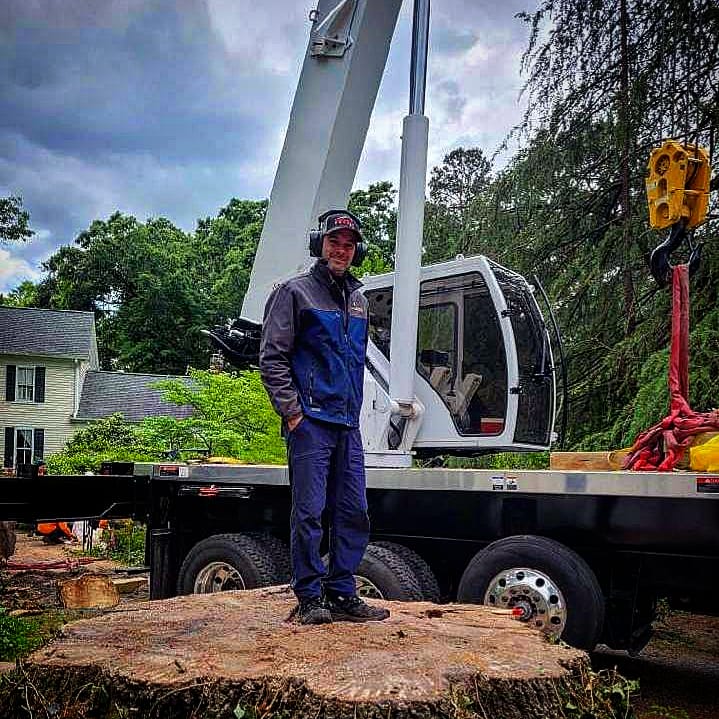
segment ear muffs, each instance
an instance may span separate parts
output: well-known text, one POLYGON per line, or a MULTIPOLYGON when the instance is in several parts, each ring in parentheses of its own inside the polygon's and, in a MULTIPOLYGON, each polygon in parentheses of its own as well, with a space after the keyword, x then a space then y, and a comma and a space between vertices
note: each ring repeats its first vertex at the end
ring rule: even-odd
MULTIPOLYGON (((326 221, 328 217, 337 214, 343 214, 350 215, 361 231, 362 224, 359 218, 352 213, 346 210, 329 210, 321 215, 318 219, 319 229, 310 231, 309 236, 309 243, 310 255, 321 259, 322 255, 323 238, 326 231, 326 221)), ((355 253, 352 262, 352 266, 360 266, 366 257, 368 249, 363 239, 356 243, 355 253)))
POLYGON ((360 266, 366 257, 367 255, 367 244, 363 241, 356 243, 356 247, 352 262, 352 266, 360 266))
POLYGON ((311 230, 309 236, 309 240, 310 256, 319 258, 322 256, 323 234, 321 230, 311 230))

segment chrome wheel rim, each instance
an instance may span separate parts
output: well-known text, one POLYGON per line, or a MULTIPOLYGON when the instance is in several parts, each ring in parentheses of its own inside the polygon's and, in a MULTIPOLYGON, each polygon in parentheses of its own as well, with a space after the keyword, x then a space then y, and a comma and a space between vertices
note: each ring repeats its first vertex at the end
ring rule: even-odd
POLYGON ((377 599, 385 599, 380 589, 369 579, 360 575, 355 575, 355 584, 358 596, 363 597, 377 599))
POLYGON ((231 590, 242 590, 246 589, 245 583, 239 571, 227 562, 212 562, 201 569, 196 578, 194 584, 194 593, 199 594, 212 593, 231 590))
POLYGON ((566 625, 567 615, 566 602, 560 589, 549 575, 535 569, 523 568, 510 568, 499 573, 490 582, 484 597, 484 604, 513 611, 519 620, 537 628, 550 636, 560 637, 566 625))

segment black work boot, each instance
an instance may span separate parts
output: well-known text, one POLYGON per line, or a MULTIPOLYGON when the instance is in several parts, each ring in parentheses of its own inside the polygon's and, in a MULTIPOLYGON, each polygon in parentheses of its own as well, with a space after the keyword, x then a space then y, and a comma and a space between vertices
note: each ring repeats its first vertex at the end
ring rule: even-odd
POLYGON ((330 623, 332 622, 332 616, 329 610, 326 606, 322 598, 317 597, 300 600, 295 610, 294 614, 296 621, 300 624, 308 625, 330 623))
POLYGON ((327 604, 333 620, 358 622, 377 621, 381 621, 387 619, 390 615, 389 610, 379 607, 369 605, 356 595, 348 597, 338 595, 327 598, 327 604))

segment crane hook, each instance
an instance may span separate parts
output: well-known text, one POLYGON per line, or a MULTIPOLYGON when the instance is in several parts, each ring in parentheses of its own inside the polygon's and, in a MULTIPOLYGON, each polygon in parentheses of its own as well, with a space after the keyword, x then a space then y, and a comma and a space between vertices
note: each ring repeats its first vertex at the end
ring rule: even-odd
POLYGON ((652 251, 649 262, 651 273, 661 288, 668 285, 671 280, 673 266, 670 261, 671 254, 678 249, 686 238, 691 250, 688 262, 690 277, 694 275, 699 268, 701 257, 701 244, 693 245, 687 233, 688 220, 684 217, 678 222, 672 225, 669 237, 652 251))

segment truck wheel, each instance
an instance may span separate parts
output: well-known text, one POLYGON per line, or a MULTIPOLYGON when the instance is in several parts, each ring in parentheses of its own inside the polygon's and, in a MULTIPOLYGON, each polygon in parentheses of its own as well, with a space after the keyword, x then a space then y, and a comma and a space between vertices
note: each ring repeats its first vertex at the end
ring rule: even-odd
POLYGON ((406 546, 398 543, 387 541, 372 542, 372 546, 375 546, 388 549, 402 558, 411 568, 416 578, 422 593, 423 600, 435 603, 440 602, 440 589, 436 578, 430 566, 418 553, 406 546))
POLYGON ((355 575, 355 579, 358 595, 365 597, 403 601, 423 601, 423 595, 414 573, 408 563, 400 556, 389 549, 370 544, 367 549, 355 575))
POLYGON ((177 586, 178 594, 201 594, 232 590, 252 589, 279 583, 277 578, 275 565, 270 555, 255 539, 243 534, 221 534, 209 537, 197 543, 186 556, 180 569, 177 586))
POLYGON ((277 581, 282 584, 291 582, 292 573, 289 549, 285 542, 274 536, 266 532, 252 532, 245 535, 255 540, 267 553, 271 558, 275 566, 277 581))
POLYGON ((474 556, 464 572, 458 590, 458 601, 483 604, 520 611, 519 619, 580 649, 592 650, 598 641, 603 625, 605 607, 602 593, 594 573, 581 557, 565 546, 553 540, 537 536, 513 536, 493 542, 474 556))

